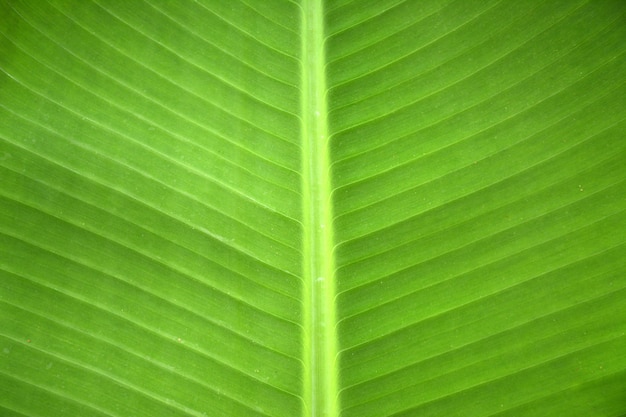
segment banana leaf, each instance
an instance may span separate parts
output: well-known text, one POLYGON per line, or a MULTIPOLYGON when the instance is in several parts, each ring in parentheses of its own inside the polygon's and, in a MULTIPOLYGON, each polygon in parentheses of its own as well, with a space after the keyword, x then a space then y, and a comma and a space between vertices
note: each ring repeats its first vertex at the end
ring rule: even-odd
POLYGON ((169 416, 364 417, 454 416, 473 417, 626 416, 626 1, 612 0, 0 0, 0 416, 161 417, 169 416))

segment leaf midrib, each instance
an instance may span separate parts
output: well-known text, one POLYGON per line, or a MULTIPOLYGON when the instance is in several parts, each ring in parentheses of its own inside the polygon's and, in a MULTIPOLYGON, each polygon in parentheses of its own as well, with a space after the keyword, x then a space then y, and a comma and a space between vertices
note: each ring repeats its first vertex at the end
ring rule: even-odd
POLYGON ((303 343, 303 395, 306 416, 333 417, 340 415, 336 398, 338 390, 336 361, 337 353, 336 314, 334 305, 336 285, 334 275, 331 188, 326 94, 323 5, 317 0, 307 0, 303 2, 302 27, 302 147, 303 245, 303 294, 304 316, 303 343))

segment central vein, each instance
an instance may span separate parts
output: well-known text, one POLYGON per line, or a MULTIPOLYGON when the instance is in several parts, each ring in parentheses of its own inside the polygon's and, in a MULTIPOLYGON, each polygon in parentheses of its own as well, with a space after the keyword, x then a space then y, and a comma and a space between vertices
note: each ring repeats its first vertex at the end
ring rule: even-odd
POLYGON ((304 335, 304 366, 305 372, 304 395, 306 414, 312 417, 338 417, 337 390, 337 373, 336 360, 337 356, 335 298, 330 170, 327 121, 323 11, 322 0, 303 0, 302 40, 302 137, 303 169, 304 285, 305 322, 304 335))

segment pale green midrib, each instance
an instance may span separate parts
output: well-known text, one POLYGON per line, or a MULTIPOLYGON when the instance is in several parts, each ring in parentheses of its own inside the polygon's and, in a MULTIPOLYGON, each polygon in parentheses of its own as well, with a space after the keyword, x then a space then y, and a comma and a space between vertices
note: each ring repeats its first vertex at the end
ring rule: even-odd
POLYGON ((303 227, 303 255, 304 352, 304 382, 303 387, 304 415, 312 417, 337 417, 339 413, 336 358, 337 354, 334 268, 330 169, 327 124, 323 7, 321 0, 304 0, 302 22, 302 107, 303 227))

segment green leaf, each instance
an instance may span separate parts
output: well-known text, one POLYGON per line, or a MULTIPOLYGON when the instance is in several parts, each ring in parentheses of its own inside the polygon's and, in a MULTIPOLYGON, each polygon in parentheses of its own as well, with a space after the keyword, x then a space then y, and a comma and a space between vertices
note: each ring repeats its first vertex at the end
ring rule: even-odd
POLYGON ((315 417, 452 416, 622 416, 626 414, 626 180, 626 3, 620 0, 332 0, 79 0, 2 0, 0 12, 0 416, 226 416, 315 417))

